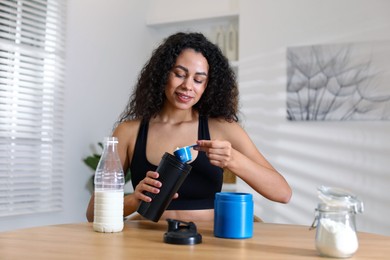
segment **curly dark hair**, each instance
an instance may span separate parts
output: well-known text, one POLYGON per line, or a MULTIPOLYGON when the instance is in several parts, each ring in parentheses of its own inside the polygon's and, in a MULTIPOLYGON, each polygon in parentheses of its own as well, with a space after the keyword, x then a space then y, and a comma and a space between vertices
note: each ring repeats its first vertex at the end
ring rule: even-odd
POLYGON ((207 60, 209 65, 208 80, 207 86, 201 98, 193 107, 199 114, 213 118, 223 118, 229 122, 238 121, 238 89, 235 74, 231 68, 227 59, 216 45, 212 43, 201 33, 189 32, 187 33, 179 32, 170 36, 163 41, 161 45, 154 50, 150 59, 143 68, 138 78, 138 81, 126 107, 120 116, 118 123, 131 119, 144 119, 148 120, 156 115, 161 110, 166 99, 165 90, 169 74, 176 62, 177 57, 186 49, 192 49, 202 54, 207 60))

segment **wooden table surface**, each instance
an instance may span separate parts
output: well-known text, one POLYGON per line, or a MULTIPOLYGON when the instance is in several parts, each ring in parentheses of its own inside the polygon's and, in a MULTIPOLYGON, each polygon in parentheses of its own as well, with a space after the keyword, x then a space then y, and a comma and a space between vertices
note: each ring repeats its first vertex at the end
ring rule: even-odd
MULTIPOLYGON (((208 259, 292 259, 327 259, 318 255, 314 244, 315 230, 311 230, 306 226, 259 223, 254 223, 254 236, 249 239, 225 239, 213 237, 213 222, 202 222, 196 223, 199 232, 202 236, 202 243, 195 245, 175 245, 163 243, 163 236, 167 229, 167 222, 163 221, 156 223, 148 221, 127 221, 123 232, 117 233, 102 233, 94 232, 91 223, 68 224, 30 228, 0 233, 0 259, 24 259, 28 260, 43 259, 108 259, 112 260, 121 259, 188 259, 195 258, 203 260, 208 259)), ((366 233, 359 233, 359 248, 357 252, 351 259, 390 259, 390 237, 366 233)))

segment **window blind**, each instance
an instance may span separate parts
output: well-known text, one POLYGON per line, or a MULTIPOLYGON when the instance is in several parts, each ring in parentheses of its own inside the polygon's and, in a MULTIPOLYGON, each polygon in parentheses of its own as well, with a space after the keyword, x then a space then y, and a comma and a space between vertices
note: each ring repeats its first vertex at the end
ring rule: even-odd
POLYGON ((0 217, 62 210, 63 194, 63 143, 64 65, 64 41, 66 0, 0 0, 0 7, 0 217))

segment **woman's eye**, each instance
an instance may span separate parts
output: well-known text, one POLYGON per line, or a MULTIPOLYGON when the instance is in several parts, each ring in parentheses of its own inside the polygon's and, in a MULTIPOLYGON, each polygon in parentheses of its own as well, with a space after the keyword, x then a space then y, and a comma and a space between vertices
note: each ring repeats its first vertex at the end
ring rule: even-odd
POLYGON ((195 79, 194 80, 195 82, 200 84, 203 83, 203 80, 195 79))
POLYGON ((184 78, 185 76, 186 75, 181 75, 181 74, 174 72, 176 73, 174 73, 176 77, 180 78, 184 78))
POLYGON ((194 80, 196 83, 201 84, 205 82, 206 81, 206 77, 195 77, 194 80))

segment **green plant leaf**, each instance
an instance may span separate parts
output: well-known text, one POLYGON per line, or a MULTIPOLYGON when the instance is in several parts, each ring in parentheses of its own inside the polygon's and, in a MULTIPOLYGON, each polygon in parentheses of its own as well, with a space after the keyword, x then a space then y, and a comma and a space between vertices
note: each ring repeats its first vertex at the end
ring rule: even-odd
POLYGON ((95 171, 99 162, 101 156, 96 154, 92 155, 94 156, 89 156, 83 159, 84 163, 94 171, 95 171))
POLYGON ((131 172, 129 168, 125 176, 125 183, 126 183, 131 180, 131 172))

